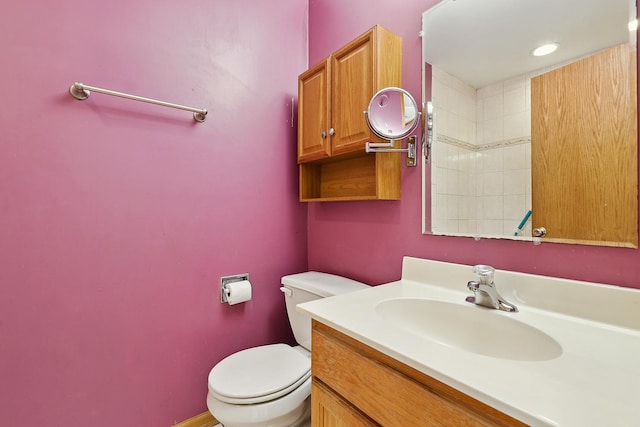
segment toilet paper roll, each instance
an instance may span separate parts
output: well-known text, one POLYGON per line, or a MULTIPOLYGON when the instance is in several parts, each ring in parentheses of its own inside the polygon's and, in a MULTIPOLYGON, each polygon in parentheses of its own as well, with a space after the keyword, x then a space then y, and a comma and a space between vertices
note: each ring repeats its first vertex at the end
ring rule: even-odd
POLYGON ((252 290, 251 283, 247 280, 242 281, 233 282, 226 285, 227 301, 229 305, 233 305, 251 300, 252 294, 252 290))

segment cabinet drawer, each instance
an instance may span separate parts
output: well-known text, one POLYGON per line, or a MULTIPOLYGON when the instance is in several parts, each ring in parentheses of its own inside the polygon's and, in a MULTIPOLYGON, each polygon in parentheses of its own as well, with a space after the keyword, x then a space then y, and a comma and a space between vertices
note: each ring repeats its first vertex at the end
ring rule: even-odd
POLYGON ((320 323, 314 321, 313 334, 312 371, 313 376, 329 386, 333 391, 348 401, 376 422, 385 426, 399 425, 406 426, 472 426, 525 425, 513 419, 399 362, 320 323), (402 366, 399 370, 397 366, 391 367, 391 362, 402 366))

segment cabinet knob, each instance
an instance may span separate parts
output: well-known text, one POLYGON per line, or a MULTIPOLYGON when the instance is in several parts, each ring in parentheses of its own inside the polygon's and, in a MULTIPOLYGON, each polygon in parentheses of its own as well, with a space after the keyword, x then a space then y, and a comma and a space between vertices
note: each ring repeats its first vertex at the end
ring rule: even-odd
POLYGON ((327 136, 327 133, 324 131, 321 132, 321 136, 324 140, 327 136))
POLYGON ((329 134, 332 136, 336 134, 334 133, 336 133, 334 128, 330 128, 329 130, 329 134))

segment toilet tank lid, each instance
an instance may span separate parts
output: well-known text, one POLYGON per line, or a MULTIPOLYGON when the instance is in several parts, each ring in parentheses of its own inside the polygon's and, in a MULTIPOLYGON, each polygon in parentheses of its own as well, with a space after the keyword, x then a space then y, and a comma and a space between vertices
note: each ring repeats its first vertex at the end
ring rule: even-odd
POLYGON ((323 297, 326 297, 368 288, 369 286, 363 283, 345 277, 327 273, 312 271, 289 275, 282 277, 281 283, 286 286, 308 291, 323 297))

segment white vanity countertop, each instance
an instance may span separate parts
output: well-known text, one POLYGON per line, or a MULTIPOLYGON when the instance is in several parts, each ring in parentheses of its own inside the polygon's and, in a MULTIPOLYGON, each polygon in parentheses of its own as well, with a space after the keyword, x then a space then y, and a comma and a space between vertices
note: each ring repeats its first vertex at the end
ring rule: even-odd
POLYGON ((430 261, 406 257, 403 262, 402 280, 359 291, 300 304, 298 310, 336 329, 513 417, 533 426, 640 426, 640 290, 636 290, 504 271, 496 271, 495 282, 498 290, 506 300, 518 306, 519 312, 508 313, 495 310, 496 316, 510 316, 542 331, 555 339, 562 347, 562 354, 554 359, 542 361, 522 361, 489 357, 449 346, 392 326, 377 313, 375 307, 381 301, 397 298, 423 298, 465 304, 464 298, 471 294, 466 288, 466 282, 475 278, 469 266, 430 261))

